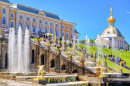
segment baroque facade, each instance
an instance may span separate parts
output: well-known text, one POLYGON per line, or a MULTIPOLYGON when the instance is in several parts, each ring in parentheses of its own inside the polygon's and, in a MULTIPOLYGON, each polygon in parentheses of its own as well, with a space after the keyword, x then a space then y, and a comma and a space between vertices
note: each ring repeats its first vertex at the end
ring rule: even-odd
MULTIPOLYGON (((128 49, 128 44, 125 40, 125 38, 119 30, 120 29, 118 29, 114 27, 114 22, 115 24, 116 19, 114 18, 112 13, 113 9, 111 7, 110 12, 111 10, 111 15, 110 16, 107 20, 109 23, 109 27, 106 29, 105 29, 103 33, 100 37, 102 45, 107 46, 105 47, 110 47, 114 49, 124 49, 122 50, 128 49)), ((98 37, 95 41, 96 44, 98 45, 100 41, 99 41, 98 37)))
POLYGON ((0 24, 2 28, 6 28, 13 27, 17 29, 18 29, 20 25, 23 31, 24 31, 26 27, 29 29, 31 29, 31 36, 37 37, 38 35, 48 33, 56 34, 58 40, 59 38, 65 36, 63 37, 67 40, 73 40, 74 34, 77 40, 78 38, 79 33, 76 31, 75 26, 77 24, 70 22, 69 22, 59 18, 59 16, 55 14, 42 10, 41 10, 27 6, 15 3, 13 4, 9 2, 11 1, 5 0, 0 0, 0 24))

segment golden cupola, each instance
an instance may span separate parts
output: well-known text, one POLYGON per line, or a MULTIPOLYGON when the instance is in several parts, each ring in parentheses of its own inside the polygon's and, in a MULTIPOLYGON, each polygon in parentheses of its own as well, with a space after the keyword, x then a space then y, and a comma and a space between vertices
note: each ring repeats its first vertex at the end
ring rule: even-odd
POLYGON ((112 12, 113 10, 111 6, 110 12, 111 10, 111 15, 107 20, 109 23, 109 27, 114 27, 114 24, 116 20, 113 16, 112 12))

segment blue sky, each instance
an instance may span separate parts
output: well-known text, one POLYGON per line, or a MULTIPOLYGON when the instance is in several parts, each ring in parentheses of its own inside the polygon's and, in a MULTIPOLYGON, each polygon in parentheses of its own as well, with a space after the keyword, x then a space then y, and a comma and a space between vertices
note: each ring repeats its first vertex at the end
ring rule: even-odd
POLYGON ((77 24, 77 26, 75 27, 80 34, 81 32, 81 35, 79 37, 80 40, 84 39, 86 34, 91 39, 95 39, 99 33, 99 35, 101 35, 105 29, 109 27, 109 24, 107 20, 110 16, 110 10, 109 10, 112 6, 113 10, 113 16, 116 18, 115 27, 119 29, 122 33, 128 43, 130 44, 130 0, 10 0, 10 2, 15 3, 17 3, 25 5, 30 5, 30 6, 38 9, 42 9, 46 11, 54 13, 59 15, 59 17, 63 19, 77 24))

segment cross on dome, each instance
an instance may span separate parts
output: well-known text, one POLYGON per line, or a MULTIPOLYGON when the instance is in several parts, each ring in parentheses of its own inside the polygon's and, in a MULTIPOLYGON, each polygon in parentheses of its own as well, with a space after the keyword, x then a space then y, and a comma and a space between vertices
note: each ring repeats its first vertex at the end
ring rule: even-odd
POLYGON ((110 10, 111 12, 111 16, 113 16, 112 12, 113 10, 111 6, 110 10))

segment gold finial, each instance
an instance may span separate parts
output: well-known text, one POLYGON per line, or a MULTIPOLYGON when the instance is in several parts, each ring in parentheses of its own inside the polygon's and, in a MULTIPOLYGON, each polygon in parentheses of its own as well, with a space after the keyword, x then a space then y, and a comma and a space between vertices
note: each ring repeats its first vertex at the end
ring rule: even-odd
POLYGON ((111 12, 111 16, 113 16, 112 12, 113 10, 111 6, 110 10, 111 12))

